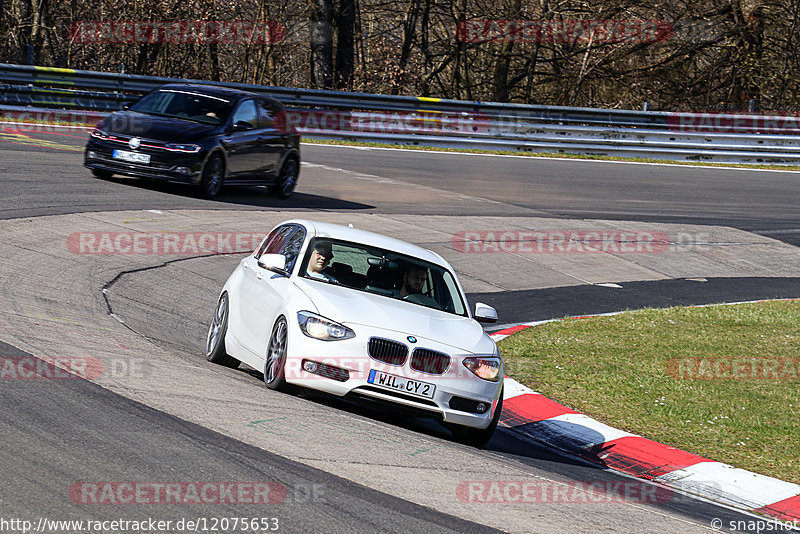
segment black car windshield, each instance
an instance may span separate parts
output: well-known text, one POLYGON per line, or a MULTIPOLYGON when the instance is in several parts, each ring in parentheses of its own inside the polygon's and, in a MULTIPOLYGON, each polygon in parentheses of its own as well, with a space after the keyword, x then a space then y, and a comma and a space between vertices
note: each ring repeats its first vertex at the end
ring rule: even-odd
POLYGON ((367 245, 343 241, 317 238, 309 245, 300 270, 300 276, 400 300, 462 316, 467 316, 466 307, 453 274, 443 267, 418 258, 367 245))
POLYGON ((129 109, 137 112, 162 116, 179 118, 214 125, 221 124, 226 121, 233 107, 233 102, 221 97, 213 96, 187 90, 167 89, 160 89, 147 95, 132 105, 129 109))

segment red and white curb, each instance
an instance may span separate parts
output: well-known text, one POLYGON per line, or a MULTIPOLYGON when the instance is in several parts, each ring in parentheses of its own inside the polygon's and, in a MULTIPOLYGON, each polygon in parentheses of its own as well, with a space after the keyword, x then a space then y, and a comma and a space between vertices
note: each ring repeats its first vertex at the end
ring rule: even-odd
MULTIPOLYGON (((704 499, 734 508, 766 515, 782 521, 800 521, 800 485, 783 481, 741 469, 650 440, 640 436, 613 428, 556 402, 505 376, 504 385, 504 402, 501 422, 512 431, 534 441, 563 452, 638 478, 649 480, 704 499)), ((553 321, 548 320, 515 325, 490 335, 497 341, 523 329, 553 321)))

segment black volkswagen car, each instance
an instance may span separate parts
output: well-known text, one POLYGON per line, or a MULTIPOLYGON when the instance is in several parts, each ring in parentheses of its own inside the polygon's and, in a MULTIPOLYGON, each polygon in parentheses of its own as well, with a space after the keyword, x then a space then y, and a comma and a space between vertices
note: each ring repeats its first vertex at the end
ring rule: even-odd
POLYGON ((200 187, 204 195, 214 198, 224 185, 267 185, 276 196, 287 198, 295 191, 300 167, 299 134, 286 129, 285 112, 282 104, 265 96, 224 87, 182 84, 168 84, 155 89, 124 110, 108 115, 91 134, 86 147, 84 165, 98 177, 109 177, 114 174, 194 184, 200 187))

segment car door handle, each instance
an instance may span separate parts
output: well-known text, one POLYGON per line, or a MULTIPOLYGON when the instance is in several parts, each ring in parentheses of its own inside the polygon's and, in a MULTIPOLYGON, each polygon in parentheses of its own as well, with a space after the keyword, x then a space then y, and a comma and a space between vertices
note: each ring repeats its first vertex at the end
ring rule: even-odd
POLYGON ((246 263, 244 263, 243 266, 244 269, 248 269, 250 268, 248 264, 246 263))
POLYGON ((257 274, 256 272, 256 277, 259 281, 260 280, 263 278, 263 274, 259 272, 257 274))

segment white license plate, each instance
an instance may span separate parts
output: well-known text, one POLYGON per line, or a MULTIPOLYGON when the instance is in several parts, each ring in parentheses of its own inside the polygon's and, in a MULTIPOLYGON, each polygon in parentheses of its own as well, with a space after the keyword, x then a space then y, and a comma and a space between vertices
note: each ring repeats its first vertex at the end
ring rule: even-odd
POLYGON ((385 373, 372 369, 368 378, 368 383, 381 387, 398 391, 409 394, 432 399, 433 398, 436 386, 432 384, 406 378, 395 375, 385 373))
POLYGON ((137 163, 148 164, 150 163, 150 155, 120 150, 113 150, 112 158, 119 159, 125 161, 137 163))

